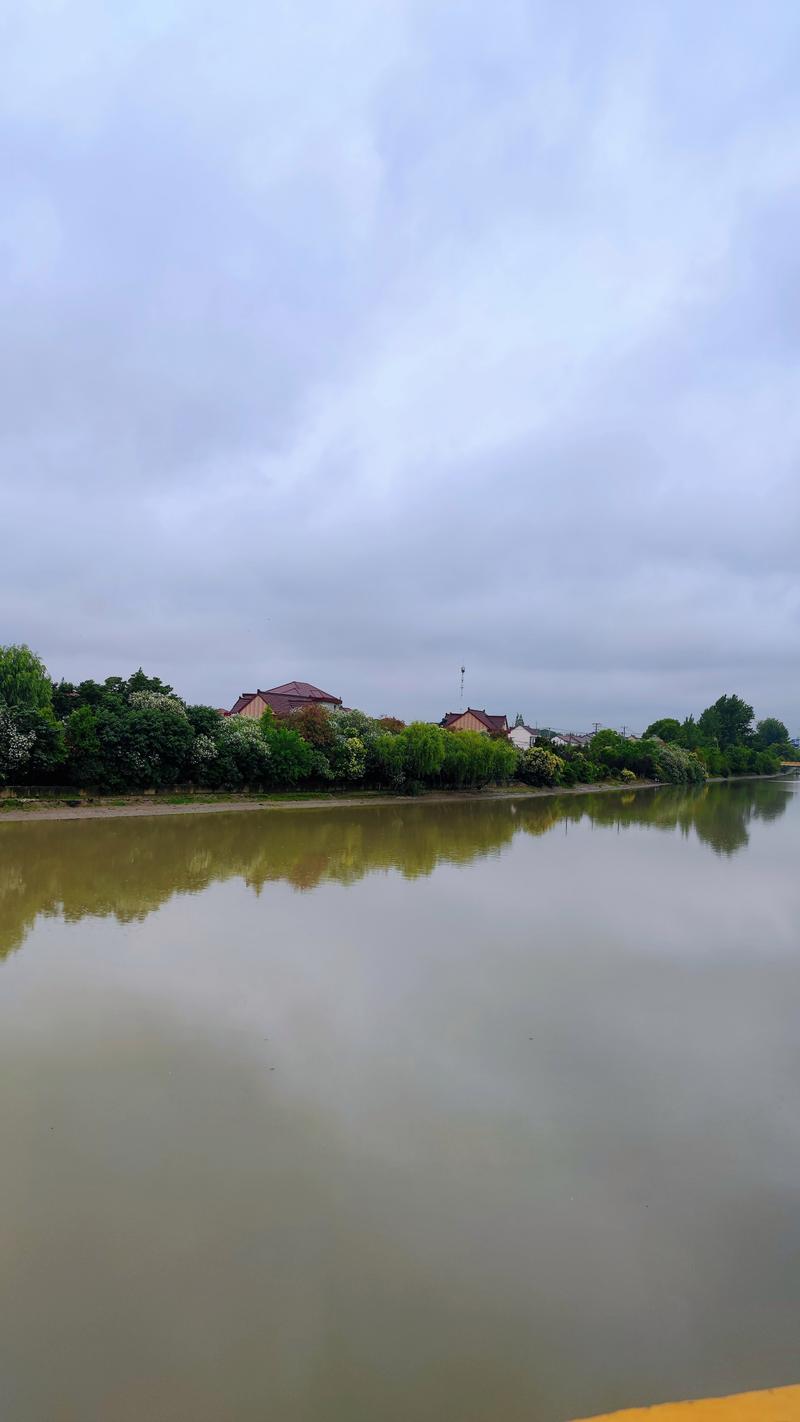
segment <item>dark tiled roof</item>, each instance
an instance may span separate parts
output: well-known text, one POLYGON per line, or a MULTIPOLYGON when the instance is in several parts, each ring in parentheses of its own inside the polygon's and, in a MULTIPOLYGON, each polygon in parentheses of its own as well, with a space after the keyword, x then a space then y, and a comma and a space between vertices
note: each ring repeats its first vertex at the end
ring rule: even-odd
POLYGON ((303 702, 312 701, 326 701, 341 704, 341 698, 328 693, 309 683, 298 681, 293 681, 271 688, 259 694, 264 695, 270 694, 282 695, 292 698, 300 698, 303 702))
POLYGON ((277 687, 252 693, 242 693, 228 715, 239 714, 258 696, 278 715, 285 715, 299 708, 326 702, 331 702, 341 707, 341 698, 336 697, 308 683, 293 681, 277 687))
POLYGON ((468 707, 465 711, 457 713, 448 712, 441 722, 443 727, 447 728, 465 716, 470 714, 484 725, 491 731, 508 731, 508 725, 506 716, 489 714, 483 709, 479 709, 468 707))
POLYGON ((238 714, 252 701, 256 693, 242 693, 228 714, 238 714))

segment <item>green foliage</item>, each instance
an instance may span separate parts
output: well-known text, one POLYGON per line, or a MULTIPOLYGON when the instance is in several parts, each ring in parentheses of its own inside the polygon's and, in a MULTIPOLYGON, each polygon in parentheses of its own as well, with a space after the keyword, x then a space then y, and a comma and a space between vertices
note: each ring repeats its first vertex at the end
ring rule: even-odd
POLYGON ((439 726, 424 722, 413 722, 405 728, 401 735, 405 746, 406 768, 408 775, 413 779, 425 781, 437 776, 444 763, 447 732, 439 726))
POLYGON ((396 733, 404 729, 406 723, 402 720, 393 716, 385 715, 377 718, 377 725, 382 732, 396 733))
POLYGON ((716 743, 724 750, 732 746, 746 743, 750 737, 753 718, 753 708, 736 695, 732 694, 722 696, 702 713, 697 724, 702 744, 716 743))
POLYGON ((371 718, 361 711, 309 707, 279 718, 268 710, 258 722, 245 717, 224 717, 213 706, 186 706, 169 685, 139 669, 130 676, 52 685, 42 661, 26 646, 0 647, 0 783, 51 784, 66 760, 65 776, 71 784, 113 793, 186 784, 227 789, 365 784, 409 791, 438 787, 469 789, 519 779, 534 786, 654 778, 680 785, 700 783, 704 777, 778 773, 781 757, 794 758, 784 722, 769 716, 752 731, 752 708, 735 694, 721 697, 696 721, 690 716, 681 723, 669 716, 653 722, 642 741, 625 740, 611 729, 597 733, 586 750, 563 746, 556 755, 547 731, 538 745, 520 755, 505 736, 446 730, 426 722, 405 723, 394 717, 371 718))
MULTIPOLYGON (((168 696, 174 695, 172 687, 164 683, 158 678, 148 677, 141 667, 130 676, 124 685, 128 701, 136 693, 150 692, 157 695, 168 696)), ((106 684, 121 682, 119 678, 109 678, 106 684)))
POLYGON ((388 788, 401 790, 406 776, 406 744, 404 738, 396 733, 385 732, 376 738, 372 747, 372 760, 374 776, 377 783, 388 788))
POLYGON ((19 778, 28 782, 49 782, 66 755, 64 731, 52 708, 52 684, 42 661, 26 645, 12 645, 0 648, 0 783, 19 778))
POLYGON ((440 772, 440 783, 447 788, 464 789, 478 789, 490 783, 507 784, 517 773, 518 753, 514 746, 504 738, 500 739, 472 731, 444 731, 444 755, 440 772))
POLYGON ((781 768, 781 758, 774 750, 765 750, 754 752, 753 767, 754 773, 761 775, 774 775, 779 773, 781 768))
POLYGON ((782 747, 788 746, 790 741, 788 729, 782 721, 774 717, 768 717, 758 722, 756 729, 756 744, 759 750, 765 750, 774 745, 778 745, 782 747))
POLYGON ((558 774, 558 785, 595 785, 602 777, 603 772, 600 765, 586 756, 583 751, 574 751, 570 748, 564 747, 560 758, 563 763, 558 774))
POLYGON ((254 719, 240 716, 222 717, 215 738, 217 754, 209 763, 206 784, 209 788, 239 789, 246 788, 262 788, 271 784, 271 759, 268 738, 263 732, 260 722, 254 719))
POLYGON ((276 786, 293 786, 310 775, 313 767, 315 754, 314 749, 297 731, 281 726, 276 726, 268 731, 266 737, 270 759, 270 775, 272 784, 276 786))
POLYGON ((218 709, 200 704, 186 707, 186 714, 196 736, 204 736, 213 738, 216 734, 223 719, 218 709))
POLYGON ((565 762, 551 751, 541 746, 535 746, 519 753, 517 776, 524 783, 535 786, 553 786, 559 783, 565 762))
POLYGON ((13 782, 22 777, 30 759, 30 755, 35 739, 35 733, 31 731, 23 731, 18 725, 15 716, 0 702, 0 784, 13 782))
POLYGON ((656 737, 666 742, 674 742, 679 740, 681 733, 681 724, 677 719, 666 717, 651 723, 644 733, 644 739, 656 737))
POLYGON ((97 718, 89 705, 83 705, 67 716, 67 753, 70 764, 70 775, 77 785, 98 785, 102 778, 102 749, 97 732, 97 718))
POLYGON ((336 737, 336 729, 326 708, 319 705, 311 705, 292 712, 283 720, 283 724, 295 731, 310 745, 321 751, 326 751, 334 744, 336 737))
POLYGON ((506 738, 490 740, 490 752, 491 756, 490 765, 490 778, 493 783, 504 784, 511 780, 516 773, 517 765, 517 750, 506 738))
POLYGON ((622 756, 628 743, 615 731, 611 729, 602 729, 594 735, 589 745, 589 754, 596 760, 604 759, 607 763, 622 756))
POLYGON ((52 783, 56 772, 66 759, 66 746, 64 728, 53 713, 50 706, 42 709, 34 708, 18 711, 16 715, 17 726, 24 733, 32 733, 34 737, 24 777, 31 783, 52 783))
POLYGON ((12 713, 22 710, 46 711, 52 708, 52 683, 42 660, 24 644, 0 646, 0 700, 12 713))
POLYGON ((658 778, 669 783, 678 784, 701 784, 705 779, 705 772, 702 764, 695 755, 674 744, 663 744, 658 751, 656 765, 658 778))

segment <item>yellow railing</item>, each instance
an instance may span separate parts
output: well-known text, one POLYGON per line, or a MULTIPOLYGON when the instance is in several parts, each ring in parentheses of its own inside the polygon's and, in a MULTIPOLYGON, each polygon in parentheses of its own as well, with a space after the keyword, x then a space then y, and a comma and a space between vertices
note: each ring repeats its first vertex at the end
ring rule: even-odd
POLYGON ((587 1422, 623 1422, 800 1422, 800 1385, 796 1385, 762 1391, 735 1394, 730 1396, 694 1400, 626 1410, 596 1417, 587 1422))

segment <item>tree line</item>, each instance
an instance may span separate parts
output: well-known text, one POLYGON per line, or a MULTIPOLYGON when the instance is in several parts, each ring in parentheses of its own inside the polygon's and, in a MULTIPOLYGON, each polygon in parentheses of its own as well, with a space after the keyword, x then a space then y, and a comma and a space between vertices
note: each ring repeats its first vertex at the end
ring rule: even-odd
POLYGON ((189 787, 217 790, 371 787, 413 793, 427 788, 471 789, 518 780, 527 784, 565 786, 647 778, 682 784, 700 783, 709 775, 778 772, 781 757, 791 751, 785 726, 772 717, 753 726, 753 710, 737 697, 723 696, 697 720, 653 722, 642 741, 627 741, 612 731, 599 731, 585 750, 540 745, 520 753, 504 737, 450 730, 425 722, 404 723, 393 717, 373 718, 358 710, 328 710, 314 705, 280 717, 267 710, 260 719, 224 715, 210 706, 187 704, 170 686, 140 670, 127 678, 52 683, 40 658, 26 646, 0 647, 0 785, 63 785, 107 794, 189 787))
POLYGON ((768 775, 779 773, 782 761, 798 756, 784 723, 773 716, 755 723, 753 708, 737 695, 723 695, 697 718, 691 715, 682 722, 672 718, 662 718, 650 724, 641 739, 630 740, 609 729, 600 730, 585 748, 554 746, 547 731, 536 746, 522 753, 518 777, 532 784, 570 787, 575 784, 594 784, 610 779, 632 782, 637 779, 650 779, 675 784, 698 784, 707 779, 747 774, 768 775))

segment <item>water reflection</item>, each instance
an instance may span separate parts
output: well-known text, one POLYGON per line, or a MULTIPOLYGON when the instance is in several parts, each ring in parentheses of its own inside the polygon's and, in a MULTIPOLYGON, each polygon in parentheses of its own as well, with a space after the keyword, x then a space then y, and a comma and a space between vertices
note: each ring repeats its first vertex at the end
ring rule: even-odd
POLYGON ((785 812, 793 791, 784 781, 744 781, 727 785, 530 798, 411 804, 400 802, 359 809, 112 819, 102 821, 0 824, 0 957, 20 946, 39 915, 61 915, 68 923, 89 915, 113 915, 120 923, 143 919, 177 893, 197 893, 213 882, 239 877, 258 894, 270 882, 282 880, 303 891, 329 880, 350 884, 372 873, 395 869, 408 878, 430 875, 439 863, 464 864, 500 851, 517 835, 544 836, 559 826, 582 823, 624 830, 632 826, 691 834, 718 854, 731 855, 747 846, 751 821, 773 821, 785 812))

